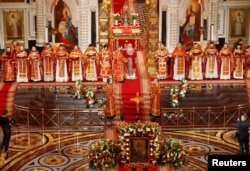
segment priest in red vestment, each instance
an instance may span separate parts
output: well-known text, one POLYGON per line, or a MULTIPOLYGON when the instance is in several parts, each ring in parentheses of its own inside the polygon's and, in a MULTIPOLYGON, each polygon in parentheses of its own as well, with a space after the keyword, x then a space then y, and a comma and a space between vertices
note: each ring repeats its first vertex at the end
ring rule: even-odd
POLYGON ((119 44, 117 48, 113 53, 113 62, 112 67, 113 65, 112 73, 114 82, 120 82, 124 81, 126 72, 126 64, 128 61, 129 60, 125 57, 124 56, 122 52, 121 51, 121 47, 119 44))
POLYGON ((135 79, 136 77, 135 71, 136 55, 137 57, 135 49, 133 47, 132 43, 129 43, 126 48, 125 51, 125 56, 128 60, 127 64, 126 79, 135 79))
POLYGON ((6 81, 15 81, 15 75, 14 64, 13 66, 14 60, 12 54, 11 56, 11 51, 10 47, 7 47, 5 51, 3 53, 1 59, 2 64, 3 62, 3 80, 6 81))

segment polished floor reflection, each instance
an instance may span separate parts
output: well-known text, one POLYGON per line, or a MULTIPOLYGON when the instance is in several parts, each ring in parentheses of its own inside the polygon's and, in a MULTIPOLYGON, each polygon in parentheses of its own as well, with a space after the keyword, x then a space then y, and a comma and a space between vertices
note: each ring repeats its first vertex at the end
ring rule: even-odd
MULTIPOLYGON (((22 128, 17 127, 13 127, 9 150, 7 154, 3 153, 1 155, 0 170, 5 171, 38 171, 65 171, 88 170, 88 161, 87 152, 90 144, 97 140, 104 138, 104 133, 96 131, 53 131, 46 130, 33 132, 30 130, 22 130, 22 128), (4 158, 6 154, 6 158, 4 158)), ((221 130, 214 129, 202 130, 194 129, 196 130, 167 130, 163 131, 164 138, 172 137, 184 142, 187 151, 191 156, 189 166, 184 166, 179 170, 207 171, 207 156, 213 154, 221 154, 234 155, 239 153, 237 141, 234 139, 235 129, 221 130)))
MULTIPOLYGON (((87 152, 91 143, 105 137, 105 133, 101 130, 94 130, 88 129, 86 131, 82 129, 69 131, 65 130, 58 131, 52 130, 39 130, 38 127, 35 129, 25 129, 22 127, 17 125, 12 127, 12 133, 9 150, 7 154, 2 151, 0 158, 0 170, 3 171, 85 171, 89 170, 87 152)), ((239 154, 239 149, 237 141, 234 138, 235 130, 232 126, 230 129, 189 129, 163 130, 163 138, 173 137, 181 141, 185 144, 187 152, 190 154, 190 161, 188 166, 184 166, 179 170, 184 171, 207 171, 207 156, 213 154, 219 154, 234 155, 239 154)), ((238 95, 240 89, 242 92, 247 91, 238 85, 233 87, 238 88, 237 93, 238 95)), ((247 101, 246 94, 243 99, 243 96, 236 99, 247 101)), ((203 92, 204 88, 202 87, 196 91, 203 92)), ((231 90, 233 85, 231 84, 230 89, 231 90)), ((208 93, 213 91, 209 89, 208 93)))

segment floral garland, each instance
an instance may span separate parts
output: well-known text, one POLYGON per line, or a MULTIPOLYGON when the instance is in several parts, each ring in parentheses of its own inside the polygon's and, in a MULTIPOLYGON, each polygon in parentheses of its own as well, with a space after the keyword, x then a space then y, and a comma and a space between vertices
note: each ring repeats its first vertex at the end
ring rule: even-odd
POLYGON ((96 142, 93 144, 91 144, 88 153, 89 163, 89 167, 95 169, 102 169, 103 167, 108 168, 114 168, 117 164, 118 163, 117 156, 121 151, 120 145, 119 145, 118 141, 111 140, 107 140, 103 139, 105 140, 100 140, 96 142))
POLYGON ((130 125, 124 126, 124 125, 120 127, 117 128, 118 137, 120 141, 120 144, 122 148, 122 151, 119 157, 119 160, 120 164, 128 164, 130 159, 129 156, 129 137, 133 136, 134 137, 149 137, 150 139, 150 162, 151 164, 155 164, 157 163, 157 159, 159 155, 159 142, 160 138, 161 130, 160 126, 152 125, 148 123, 141 123, 139 120, 138 122, 129 124, 130 125))
POLYGON ((161 165, 171 165, 174 169, 178 169, 183 165, 189 164, 188 163, 189 159, 189 155, 187 154, 185 150, 184 145, 177 140, 172 138, 170 138, 165 140, 160 144, 160 145, 159 149, 160 153, 158 160, 158 164, 161 165))

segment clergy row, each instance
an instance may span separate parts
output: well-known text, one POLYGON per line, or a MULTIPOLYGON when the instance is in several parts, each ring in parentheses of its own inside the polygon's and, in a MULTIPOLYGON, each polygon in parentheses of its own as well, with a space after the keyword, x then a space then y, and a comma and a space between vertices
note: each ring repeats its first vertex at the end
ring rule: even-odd
POLYGON ((191 80, 214 79, 243 79, 245 75, 245 77, 250 79, 250 46, 244 47, 243 43, 238 43, 232 51, 227 43, 218 51, 214 43, 210 41, 206 48, 203 51, 199 43, 195 43, 188 53, 180 42, 172 53, 171 58, 166 47, 162 44, 156 52, 155 54, 155 58, 157 65, 157 75, 158 79, 165 79, 171 77, 175 80, 189 79, 191 80))
POLYGON ((54 51, 53 47, 48 42, 44 47, 41 53, 37 50, 35 46, 32 47, 29 54, 23 46, 20 46, 14 41, 11 46, 6 48, 1 57, 1 60, 3 64, 4 81, 28 82, 31 81, 35 82, 42 81, 50 81, 63 82, 80 80, 93 81, 97 81, 99 75, 101 76, 104 82, 106 82, 108 78, 112 78, 116 82, 121 82, 125 79, 126 71, 126 65, 131 57, 132 56, 127 55, 126 58, 124 54, 118 47, 113 53, 109 50, 108 46, 104 46, 104 48, 98 53, 94 46, 90 44, 83 54, 81 49, 76 45, 69 53, 63 45, 59 45, 59 47, 54 51))

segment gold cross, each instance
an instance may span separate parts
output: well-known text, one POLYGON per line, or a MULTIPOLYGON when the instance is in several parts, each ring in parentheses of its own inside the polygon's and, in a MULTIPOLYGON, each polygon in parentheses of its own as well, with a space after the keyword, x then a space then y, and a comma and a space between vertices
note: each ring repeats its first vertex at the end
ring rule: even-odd
POLYGON ((139 112, 139 105, 140 103, 143 99, 139 96, 139 92, 137 92, 135 97, 130 99, 130 100, 135 102, 136 104, 136 110, 138 114, 139 112))

